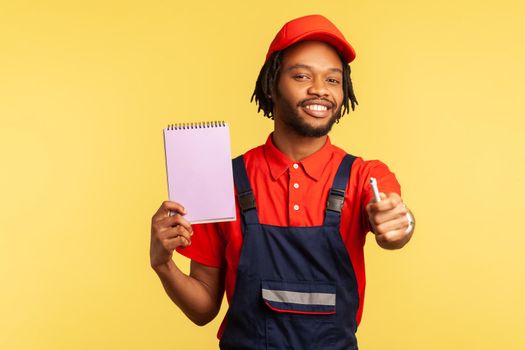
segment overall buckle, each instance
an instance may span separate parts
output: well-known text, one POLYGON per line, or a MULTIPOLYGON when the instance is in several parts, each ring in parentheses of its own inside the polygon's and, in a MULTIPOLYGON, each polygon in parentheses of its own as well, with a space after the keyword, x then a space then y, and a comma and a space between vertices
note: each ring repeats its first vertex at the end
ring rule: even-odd
POLYGON ((255 198, 252 191, 245 191, 247 192, 242 192, 237 195, 240 208, 243 212, 250 210, 255 208, 256 206, 255 198))
POLYGON ((329 210, 340 213, 343 207, 345 191, 344 190, 336 189, 331 189, 329 193, 327 202, 326 209, 329 210))

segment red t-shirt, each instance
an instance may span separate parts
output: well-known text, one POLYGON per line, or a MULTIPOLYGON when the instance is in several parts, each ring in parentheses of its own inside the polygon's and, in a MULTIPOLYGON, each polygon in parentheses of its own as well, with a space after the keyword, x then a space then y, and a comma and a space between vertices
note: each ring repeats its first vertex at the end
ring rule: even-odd
MULTIPOLYGON (((327 197, 339 165, 346 152, 330 143, 329 137, 324 146, 317 152, 298 162, 291 160, 274 146, 271 134, 264 145, 254 148, 243 155, 255 199, 260 223, 278 226, 318 226, 323 224, 327 197)), ((395 192, 400 194, 400 186, 394 175, 385 164, 376 160, 366 161, 357 156, 353 164, 341 216, 341 235, 348 252, 356 275, 359 298, 359 307, 356 319, 358 325, 362 317, 365 286, 364 246, 366 234, 371 231, 365 206, 374 197, 369 185, 369 177, 376 177, 380 192, 395 192)), ((228 222, 192 225, 194 233, 191 246, 176 250, 181 254, 204 265, 225 269, 225 288, 228 301, 231 302, 235 286, 237 267, 239 262, 243 238, 241 230, 239 208, 237 204, 237 221, 228 222)), ((223 320, 218 333, 218 339, 222 336, 226 320, 223 320)))

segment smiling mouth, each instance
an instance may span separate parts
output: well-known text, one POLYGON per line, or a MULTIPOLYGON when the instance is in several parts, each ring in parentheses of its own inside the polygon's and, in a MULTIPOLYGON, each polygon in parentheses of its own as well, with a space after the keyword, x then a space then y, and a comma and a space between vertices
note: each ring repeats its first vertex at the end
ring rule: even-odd
POLYGON ((327 111, 329 107, 322 105, 310 104, 312 105, 306 105, 305 108, 310 110, 317 111, 327 111))
POLYGON ((311 102, 307 104, 303 104, 302 107, 303 111, 310 116, 316 118, 326 118, 331 116, 331 106, 328 105, 329 101, 322 104, 312 103, 311 102))

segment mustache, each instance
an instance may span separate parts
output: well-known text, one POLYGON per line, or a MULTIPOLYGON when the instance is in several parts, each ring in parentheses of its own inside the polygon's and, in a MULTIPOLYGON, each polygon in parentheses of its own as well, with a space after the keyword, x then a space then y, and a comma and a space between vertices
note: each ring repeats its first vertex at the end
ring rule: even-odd
POLYGON ((336 107, 336 103, 327 99, 321 98, 322 99, 316 98, 311 98, 313 99, 308 99, 300 101, 298 104, 299 107, 305 107, 308 102, 319 102, 324 101, 322 102, 330 104, 330 108, 332 108, 332 109, 336 107))

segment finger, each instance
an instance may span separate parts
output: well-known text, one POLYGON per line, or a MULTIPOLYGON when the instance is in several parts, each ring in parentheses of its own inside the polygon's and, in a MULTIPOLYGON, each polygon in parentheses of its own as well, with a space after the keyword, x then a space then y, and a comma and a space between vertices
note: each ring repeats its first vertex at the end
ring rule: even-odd
POLYGON ((192 244, 182 236, 178 236, 170 239, 166 239, 162 241, 162 244, 165 249, 171 252, 180 247, 186 247, 192 244))
POLYGON ((169 229, 159 234, 159 239, 170 239, 175 238, 179 236, 183 237, 190 242, 191 242, 191 235, 193 235, 182 226, 179 225, 177 226, 169 229))
MULTIPOLYGON (((371 215, 376 212, 378 211, 377 206, 376 204, 380 202, 377 202, 374 195, 367 204, 365 208, 369 215, 371 215)), ((380 191, 379 195, 381 199, 382 199, 386 198, 385 194, 381 192, 380 191)))
POLYGON ((405 239, 406 239, 407 236, 404 230, 392 230, 394 231, 389 231, 385 233, 376 235, 376 239, 378 243, 390 243, 399 242, 405 239))
POLYGON ((165 217, 166 217, 170 216, 170 212, 177 213, 181 215, 185 215, 187 212, 185 208, 180 204, 176 202, 170 201, 164 201, 159 208, 152 218, 152 221, 157 221, 165 217))
POLYGON ((401 230, 405 230, 408 226, 408 221, 405 215, 403 217, 392 220, 387 221, 379 225, 376 225, 376 229, 379 234, 383 234, 392 231, 401 230))
POLYGON ((390 193, 387 195, 385 195, 384 199, 383 199, 379 202, 371 204, 371 208, 372 212, 377 212, 389 210, 395 208, 400 202, 401 204, 401 198, 395 193, 390 193))
POLYGON ((184 248, 191 245, 191 241, 188 241, 185 237, 181 236, 180 236, 175 239, 178 239, 179 241, 178 247, 180 247, 184 248))
POLYGON ((380 211, 380 208, 385 206, 387 203, 384 202, 384 201, 387 197, 385 193, 381 192, 379 194, 381 200, 376 202, 375 197, 372 197, 368 204, 367 203, 366 209, 370 215, 371 214, 380 211), (379 207, 379 203, 382 203, 381 207, 380 205, 379 207))
POLYGON ((377 212, 371 217, 375 225, 379 225, 385 222, 405 217, 408 212, 408 209, 404 204, 400 203, 394 208, 390 210, 377 212))
POLYGON ((165 217, 157 221, 157 223, 161 228, 161 230, 168 229, 175 226, 180 225, 190 232, 193 232, 190 222, 181 215, 177 213, 176 215, 165 217))
MULTIPOLYGON (((378 203, 375 198, 375 196, 372 196, 372 197, 369 202, 368 202, 366 207, 368 211, 368 208, 371 204, 378 203)), ((379 195, 381 200, 386 198, 386 195, 384 193, 380 192, 379 195)))

